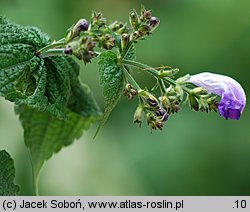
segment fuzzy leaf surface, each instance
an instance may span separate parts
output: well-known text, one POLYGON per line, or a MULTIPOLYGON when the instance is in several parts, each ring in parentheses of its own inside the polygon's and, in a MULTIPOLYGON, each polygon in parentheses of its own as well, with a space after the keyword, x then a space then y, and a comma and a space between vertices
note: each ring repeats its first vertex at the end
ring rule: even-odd
POLYGON ((88 129, 90 125, 98 119, 100 115, 99 109, 91 92, 87 86, 80 83, 79 76, 79 66, 72 58, 63 56, 55 56, 47 58, 40 58, 36 51, 51 43, 49 36, 34 27, 25 27, 11 22, 0 15, 0 95, 16 104, 16 111, 24 129, 24 138, 26 146, 29 148, 33 166, 34 175, 36 178, 44 162, 50 158, 54 153, 59 151, 64 146, 70 145, 73 141, 81 136, 84 130, 88 129))
POLYGON ((15 185, 14 183, 15 173, 14 162, 10 155, 5 150, 1 150, 0 153, 0 196, 13 196, 18 195, 19 191, 19 186, 15 185))
POLYGON ((90 125, 96 121, 100 116, 99 108, 88 86, 81 84, 78 78, 79 74, 79 66, 71 59, 59 58, 68 62, 64 64, 61 67, 69 70, 70 74, 70 96, 69 96, 66 108, 66 119, 59 119, 47 112, 28 107, 27 105, 20 105, 16 107, 16 112, 19 116, 21 122, 24 129, 24 138, 26 146, 29 148, 31 156, 34 175, 37 177, 41 168, 45 161, 49 159, 53 154, 60 151, 62 147, 72 144, 74 140, 80 138, 83 132, 88 129, 90 125))
POLYGON ((70 84, 69 71, 63 67, 65 63, 65 58, 59 57, 54 57, 42 59, 36 55, 36 51, 50 43, 50 38, 38 29, 33 27, 27 27, 12 23, 4 17, 0 16, 0 95, 17 104, 25 104, 32 108, 37 109, 42 111, 46 111, 59 118, 65 118, 65 109, 70 93, 70 84))
POLYGON ((118 61, 117 56, 114 52, 108 51, 101 53, 98 64, 99 64, 99 72, 100 82, 103 88, 104 99, 105 105, 104 113, 101 120, 100 124, 97 130, 96 134, 96 136, 99 130, 100 130, 107 120, 110 114, 116 105, 118 101, 122 94, 124 87, 124 79, 123 72, 121 68, 117 63, 118 61))

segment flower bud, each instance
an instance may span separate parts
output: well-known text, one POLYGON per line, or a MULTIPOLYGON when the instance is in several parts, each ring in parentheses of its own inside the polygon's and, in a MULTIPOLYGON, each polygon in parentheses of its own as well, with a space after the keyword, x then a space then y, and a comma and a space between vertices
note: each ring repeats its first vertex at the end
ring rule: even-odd
POLYGON ((104 48, 108 50, 112 49, 115 45, 115 41, 114 37, 110 36, 112 35, 107 34, 103 36, 99 39, 99 47, 104 48))
POLYGON ((66 41, 67 43, 71 41, 74 38, 78 36, 79 36, 82 31, 87 31, 89 27, 89 24, 87 20, 85 19, 80 19, 73 27, 69 32, 67 36, 66 37, 66 41))
POLYGON ((143 36, 139 31, 135 31, 132 35, 131 33, 131 40, 137 40, 143 36))
POLYGON ((168 77, 172 77, 178 73, 179 71, 179 69, 177 68, 172 68, 174 69, 166 70, 161 70, 159 74, 160 79, 161 78, 168 77))
POLYGON ((151 113, 148 113, 146 114, 147 118, 147 123, 151 128, 152 129, 156 129, 157 128, 156 124, 155 120, 156 122, 156 120, 155 116, 151 113))
POLYGON ((75 41, 72 41, 66 45, 66 49, 65 47, 64 52, 66 54, 72 54, 77 51, 79 50, 80 46, 80 44, 78 40, 73 40, 75 41))
POLYGON ((152 16, 152 10, 146 10, 144 6, 142 6, 141 11, 141 18, 140 16, 141 21, 143 21, 150 20, 152 16))
POLYGON ((153 107, 157 107, 158 106, 158 102, 157 99, 153 98, 148 98, 147 101, 148 104, 153 107))
POLYGON ((175 92, 176 92, 177 96, 178 97, 180 101, 182 101, 184 94, 182 87, 180 85, 176 85, 174 88, 175 92))
POLYGON ((171 106, 171 103, 168 97, 166 96, 168 95, 164 95, 160 98, 161 102, 161 103, 163 107, 166 111, 170 111, 169 110, 171 106))
POLYGON ((73 49, 69 46, 68 46, 64 49, 64 53, 69 55, 73 54, 73 49))
POLYGON ((109 28, 110 29, 115 32, 124 26, 121 22, 116 21, 112 23, 108 26, 109 28))
POLYGON ((184 76, 177 79, 176 82, 177 83, 181 85, 182 84, 184 84, 189 81, 187 80, 190 80, 190 75, 188 74, 184 76))
POLYGON ((99 28, 105 25, 106 24, 106 20, 103 16, 102 13, 98 12, 93 12, 92 15, 92 25, 97 26, 99 28))
POLYGON ((134 10, 130 12, 129 18, 131 26, 136 29, 137 28, 139 23, 140 23, 139 17, 136 11, 134 10))
POLYGON ((207 94, 207 92, 204 88, 200 87, 197 87, 193 88, 191 92, 194 94, 199 95, 203 95, 207 94))
POLYGON ((180 110, 181 109, 179 104, 175 104, 172 108, 172 113, 178 113, 180 110))
POLYGON ((139 92, 140 97, 151 107, 153 107, 149 109, 155 109, 159 108, 159 103, 156 97, 147 91, 143 90, 139 92))
POLYGON ((128 85, 127 83, 124 89, 124 95, 128 97, 129 100, 132 100, 137 94, 137 90, 134 89, 131 84, 128 83, 128 85))
POLYGON ((199 109, 199 104, 197 99, 194 95, 190 94, 188 96, 189 102, 191 109, 195 109, 193 110, 198 111, 199 109))
POLYGON ((82 31, 87 31, 89 27, 89 23, 88 22, 86 19, 80 19, 73 28, 73 31, 76 32, 80 33, 82 31))
POLYGON ((123 33, 125 34, 122 34, 121 41, 121 45, 123 50, 126 46, 127 46, 130 40, 130 38, 128 34, 127 33, 123 33))
POLYGON ((163 122, 166 122, 168 119, 168 114, 166 110, 164 109, 160 109, 157 111, 155 111, 155 115, 159 118, 161 118, 159 119, 163 122))
POLYGON ((151 30, 151 28, 147 25, 144 25, 140 26, 140 28, 138 30, 141 36, 144 36, 149 34, 151 30))
POLYGON ((156 128, 160 129, 161 131, 162 129, 164 125, 164 124, 160 119, 156 119, 155 124, 156 128))
POLYGON ((139 105, 136 110, 134 116, 134 123, 139 123, 139 126, 141 126, 142 121, 144 112, 143 109, 144 108, 140 105, 139 105))
POLYGON ((149 20, 149 25, 151 29, 151 32, 155 30, 159 25, 160 24, 160 20, 159 19, 155 17, 151 17, 150 22, 149 20))

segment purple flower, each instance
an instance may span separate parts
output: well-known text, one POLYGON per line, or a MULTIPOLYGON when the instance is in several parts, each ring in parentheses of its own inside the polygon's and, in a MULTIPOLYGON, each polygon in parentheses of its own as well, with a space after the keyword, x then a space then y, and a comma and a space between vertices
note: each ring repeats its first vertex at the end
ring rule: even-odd
POLYGON ((205 89, 210 93, 216 94, 222 97, 218 106, 218 107, 220 115, 225 117, 227 119, 240 119, 240 117, 244 109, 246 102, 246 98, 245 93, 243 89, 239 83, 235 80, 227 76, 206 72, 198 74, 192 76, 189 80, 189 82, 190 82, 197 86, 201 87, 205 89))

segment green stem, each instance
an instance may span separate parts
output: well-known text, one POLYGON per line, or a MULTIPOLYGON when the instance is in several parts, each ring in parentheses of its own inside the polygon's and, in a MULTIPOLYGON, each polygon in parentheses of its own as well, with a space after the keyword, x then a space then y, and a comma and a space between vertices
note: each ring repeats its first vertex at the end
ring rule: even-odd
POLYGON ((163 80, 161 79, 160 78, 159 82, 162 94, 163 93, 165 93, 166 89, 166 87, 163 80))
POLYGON ((126 78, 133 86, 137 91, 138 91, 142 90, 135 80, 134 79, 130 74, 126 68, 122 63, 121 66, 121 67, 126 78))
MULTIPOLYGON (((177 84, 174 80, 168 77, 162 77, 159 75, 159 71, 149 66, 142 63, 136 61, 128 60, 123 59, 122 62, 125 64, 123 65, 128 65, 136 67, 140 69, 143 69, 149 73, 155 76, 157 79, 161 80, 161 79, 172 85, 176 86, 177 84)), ((186 88, 188 87, 182 86, 182 89, 189 94, 191 93, 190 89, 186 88)))
POLYGON ((49 50, 48 50, 44 52, 42 52, 39 56, 39 57, 44 58, 54 56, 65 55, 64 50, 65 49, 51 49, 49 50))
POLYGON ((126 47, 123 51, 121 55, 122 60, 124 57, 125 59, 125 57, 127 54, 133 43, 133 41, 130 41, 126 47))
POLYGON ((60 41, 54 42, 53 43, 42 48, 38 50, 38 54, 39 54, 50 49, 61 46, 65 45, 65 40, 63 39, 58 40, 60 41))
POLYGON ((35 196, 39 196, 39 185, 38 184, 39 180, 39 176, 37 176, 33 171, 33 184, 34 192, 35 196))

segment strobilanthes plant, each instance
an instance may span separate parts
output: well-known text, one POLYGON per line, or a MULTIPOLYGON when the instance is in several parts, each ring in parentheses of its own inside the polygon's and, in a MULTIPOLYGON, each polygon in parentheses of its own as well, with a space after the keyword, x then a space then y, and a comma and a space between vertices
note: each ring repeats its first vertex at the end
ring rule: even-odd
MULTIPOLYGON (((129 13, 129 24, 118 21, 109 21, 99 12, 93 12, 90 19, 80 19, 67 30, 65 37, 53 42, 48 35, 33 27, 25 27, 12 23, 4 17, 0 16, 0 95, 15 103, 15 108, 24 129, 24 138, 31 155, 35 191, 38 193, 37 179, 43 163, 64 146, 70 145, 75 139, 80 137, 83 131, 96 121, 100 121, 97 133, 104 124, 121 96, 126 96, 129 100, 138 101, 138 105, 135 111, 133 121, 140 126, 145 121, 151 130, 162 130, 169 118, 180 111, 183 102, 188 102, 191 108, 196 111, 207 112, 214 111, 228 119, 240 119, 246 103, 246 96, 240 84, 230 77, 206 72, 191 76, 176 77, 180 69, 169 66, 152 67, 137 61, 135 47, 137 43, 145 40, 148 36, 152 35, 160 24, 160 20, 152 14, 152 10, 147 10, 142 6, 140 13, 134 10, 129 13), (98 60, 100 80, 102 86, 105 102, 104 113, 101 112, 89 88, 79 82, 79 67, 75 60, 81 60, 86 64, 95 59, 98 60), (155 89, 148 89, 139 85, 133 77, 134 69, 150 74, 156 81, 155 89)), ((13 185, 12 195, 16 192, 17 188, 13 185)), ((2 151, 3 157, 9 158, 2 151)))

